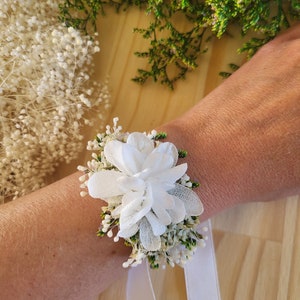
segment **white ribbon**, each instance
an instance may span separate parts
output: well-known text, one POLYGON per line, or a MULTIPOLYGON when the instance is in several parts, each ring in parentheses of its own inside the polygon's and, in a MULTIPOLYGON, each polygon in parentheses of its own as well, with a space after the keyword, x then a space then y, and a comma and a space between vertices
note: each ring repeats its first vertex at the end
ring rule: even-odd
POLYGON ((126 297, 127 300, 154 300, 156 299, 149 271, 149 266, 145 259, 144 262, 136 267, 132 267, 129 269, 127 282, 126 297))
MULTIPOLYGON (((198 248, 193 257, 186 264, 184 268, 186 287, 187 300, 221 300, 220 294, 214 249, 211 223, 209 219, 208 221, 201 223, 200 230, 207 227, 207 232, 205 232, 207 237, 205 248, 198 248)), ((140 266, 129 268, 126 294, 127 300, 154 300, 156 299, 151 280, 148 263, 144 261, 140 266)))

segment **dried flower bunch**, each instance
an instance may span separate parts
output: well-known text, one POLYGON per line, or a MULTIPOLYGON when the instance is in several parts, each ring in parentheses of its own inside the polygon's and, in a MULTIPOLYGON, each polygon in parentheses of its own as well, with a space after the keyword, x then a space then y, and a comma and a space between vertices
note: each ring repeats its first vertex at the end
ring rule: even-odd
MULTIPOLYGON (((187 169, 187 163, 177 164, 179 158, 185 152, 179 151, 171 142, 160 142, 167 134, 158 134, 155 130, 148 134, 139 132, 129 133, 123 133, 121 127, 116 125, 119 119, 115 118, 113 128, 108 126, 105 134, 98 134, 95 140, 88 143, 88 150, 97 151, 92 154, 93 159, 87 163, 87 167, 80 166, 79 170, 83 171, 84 175, 80 177, 83 189, 88 188, 88 194, 95 198, 101 199, 107 202, 107 206, 103 207, 102 220, 98 235, 103 236, 114 237, 114 241, 118 242, 120 237, 125 240, 125 245, 132 247, 132 252, 128 260, 123 265, 124 267, 135 266, 141 263, 147 257, 151 268, 158 268, 160 263, 166 262, 172 266, 177 264, 182 266, 194 253, 198 245, 205 245, 204 237, 195 229, 199 223, 199 217, 203 211, 203 206, 197 195, 192 189, 195 185, 186 173, 187 169)), ((85 196, 87 191, 82 191, 80 195, 85 196)))
POLYGON ((0 37, 0 122, 0 202, 23 195, 44 185, 45 178, 51 174, 59 163, 63 161, 69 162, 76 157, 81 147, 82 136, 80 130, 81 125, 91 123, 85 116, 85 111, 92 109, 100 113, 98 117, 103 117, 103 113, 109 105, 109 95, 107 85, 91 82, 90 78, 93 67, 93 56, 100 50, 98 42, 71 27, 68 28, 58 20, 58 2, 50 0, 41 1, 27 0, 20 1, 2 0, 0 8, 0 22, 2 30, 0 37))

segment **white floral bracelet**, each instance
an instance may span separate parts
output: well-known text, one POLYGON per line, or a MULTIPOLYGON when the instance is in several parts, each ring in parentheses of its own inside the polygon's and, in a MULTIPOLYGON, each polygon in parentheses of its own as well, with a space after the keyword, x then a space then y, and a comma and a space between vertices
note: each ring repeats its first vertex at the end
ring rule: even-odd
POLYGON ((197 194, 191 189, 198 185, 193 183, 187 175, 187 163, 177 165, 178 158, 185 155, 185 151, 178 151, 174 144, 160 141, 167 135, 153 131, 149 134, 136 132, 132 133, 122 133, 122 127, 117 125, 118 118, 114 118, 114 127, 106 126, 106 133, 98 134, 95 140, 88 142, 88 150, 97 151, 92 154, 92 160, 87 163, 87 167, 79 166, 79 170, 85 173, 80 178, 82 183, 81 187, 88 192, 82 191, 80 195, 84 196, 88 193, 91 197, 101 199, 107 202, 107 206, 102 208, 102 223, 98 232, 98 236, 114 237, 115 243, 121 238, 125 239, 125 244, 132 247, 132 252, 128 260, 123 263, 123 267, 135 266, 141 263, 144 258, 148 259, 151 268, 158 268, 160 264, 165 262, 173 266, 177 264, 182 266, 194 253, 197 247, 205 245, 204 237, 195 229, 199 222, 199 217, 203 211, 203 206, 197 194))

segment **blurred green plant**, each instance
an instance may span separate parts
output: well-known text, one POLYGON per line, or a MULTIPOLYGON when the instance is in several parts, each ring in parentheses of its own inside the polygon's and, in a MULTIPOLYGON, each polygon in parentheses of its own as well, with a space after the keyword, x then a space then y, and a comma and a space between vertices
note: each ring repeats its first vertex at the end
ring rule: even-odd
MULTIPOLYGON (((134 28, 134 32, 141 34, 144 39, 149 40, 149 46, 147 51, 135 51, 136 56, 147 59, 149 69, 137 69, 137 75, 133 80, 138 83, 143 84, 150 78, 163 84, 173 89, 175 81, 185 78, 187 72, 198 67, 198 57, 207 50, 206 42, 213 34, 219 38, 227 33, 232 24, 239 26, 242 38, 248 33, 255 34, 255 37, 249 38, 237 52, 247 52, 247 58, 252 57, 260 47, 272 39, 283 29, 289 27, 291 22, 300 18, 300 0, 275 0, 269 1, 261 0, 153 0, 65 0, 59 5, 60 13, 59 19, 67 25, 84 31, 88 34, 97 30, 96 21, 99 14, 104 15, 106 6, 113 6, 117 12, 124 11, 133 6, 145 11, 150 25, 146 28, 134 28), (177 29, 182 21, 178 16, 184 17, 188 30, 182 31, 177 29)), ((229 76, 231 73, 221 72, 222 76, 229 76)), ((235 65, 232 70, 236 69, 235 65)))

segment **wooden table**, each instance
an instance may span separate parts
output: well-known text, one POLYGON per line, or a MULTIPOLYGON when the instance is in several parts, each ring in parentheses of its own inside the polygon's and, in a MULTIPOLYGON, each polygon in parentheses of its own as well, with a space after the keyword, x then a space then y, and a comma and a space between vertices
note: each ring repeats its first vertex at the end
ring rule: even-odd
MULTIPOLYGON (((300 225, 298 196, 274 202, 249 204, 234 208, 215 216, 212 220, 221 294, 223 300, 241 300, 254 299, 271 300, 300 299, 300 225)), ((236 49, 241 43, 240 39, 231 37, 220 40, 211 40, 207 53, 201 57, 200 66, 197 71, 188 74, 186 81, 177 82, 174 92, 160 85, 149 82, 142 86, 135 84, 130 79, 136 75, 137 68, 146 66, 145 61, 134 56, 132 52, 145 48, 145 42, 139 35, 132 32, 133 27, 142 27, 147 25, 148 20, 144 13, 132 8, 128 13, 115 14, 112 10, 108 12, 107 16, 99 19, 98 24, 101 52, 97 55, 96 64, 96 79, 103 81, 108 75, 112 98, 112 106, 105 123, 111 123, 113 117, 118 115, 125 130, 148 130, 180 115, 200 100, 224 80, 218 75, 219 71, 228 70, 227 64, 231 62, 241 64, 244 58, 236 55, 236 49)), ((157 275, 154 279, 158 300, 186 300, 183 272, 180 268, 176 268, 172 271, 168 270, 157 275)), ((107 290, 99 296, 99 300, 106 300, 125 299, 125 288, 126 278, 120 278, 107 290)), ((73 172, 77 163, 83 163, 87 156, 80 158, 71 165, 61 167, 56 174, 57 178, 73 172)), ((95 127, 95 131, 85 132, 88 139, 92 138, 95 132, 100 131, 95 127)))

